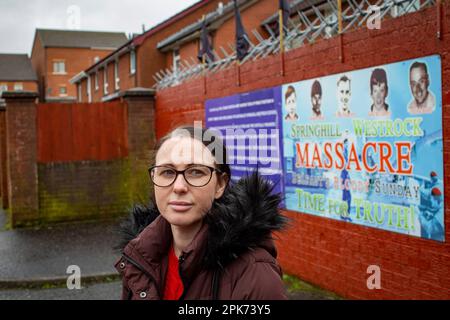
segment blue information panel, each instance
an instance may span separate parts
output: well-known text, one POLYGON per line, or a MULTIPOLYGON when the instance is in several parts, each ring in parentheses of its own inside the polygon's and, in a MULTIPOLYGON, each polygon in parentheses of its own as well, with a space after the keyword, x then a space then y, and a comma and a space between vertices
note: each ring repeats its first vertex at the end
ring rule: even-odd
POLYGON ((222 134, 227 147, 229 160, 232 170, 232 179, 235 181, 248 174, 257 168, 260 173, 275 184, 274 191, 283 193, 281 157, 282 153, 280 148, 281 124, 281 87, 276 87, 270 89, 241 94, 207 101, 205 106, 206 114, 206 124, 207 128, 219 130, 222 134))

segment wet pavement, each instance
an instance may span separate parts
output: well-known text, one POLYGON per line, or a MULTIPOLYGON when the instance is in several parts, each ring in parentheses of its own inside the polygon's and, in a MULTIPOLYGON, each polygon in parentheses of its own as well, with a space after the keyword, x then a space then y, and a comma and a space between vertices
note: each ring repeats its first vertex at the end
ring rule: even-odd
POLYGON ((82 288, 78 290, 69 290, 66 288, 38 289, 24 289, 0 290, 0 300, 119 300, 121 297, 121 282, 119 281, 109 283, 104 283, 94 284, 87 286, 82 286, 82 288))
POLYGON ((13 282, 42 281, 52 282, 52 279, 59 279, 70 275, 67 271, 69 266, 79 266, 81 273, 81 277, 87 277, 100 275, 117 274, 113 264, 120 255, 113 250, 113 246, 117 244, 118 238, 117 228, 118 222, 98 222, 55 225, 36 230, 32 229, 12 230, 0 232, 0 288, 3 281, 13 282))

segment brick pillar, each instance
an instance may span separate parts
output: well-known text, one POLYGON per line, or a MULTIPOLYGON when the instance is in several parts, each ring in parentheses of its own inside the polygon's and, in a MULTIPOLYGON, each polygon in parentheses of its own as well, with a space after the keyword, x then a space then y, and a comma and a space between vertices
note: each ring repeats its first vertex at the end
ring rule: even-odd
POLYGON ((37 160, 37 133, 36 116, 37 112, 36 101, 38 94, 34 92, 4 92, 3 97, 6 102, 6 166, 10 215, 11 227, 24 226, 38 222, 39 218, 38 189, 37 160))
POLYGON ((7 169, 6 162, 6 105, 4 101, 0 99, 0 178, 1 200, 1 204, 4 210, 8 208, 8 199, 7 180, 6 167, 7 169))
POLYGON ((150 193, 150 182, 148 174, 148 168, 152 159, 154 147, 156 142, 155 127, 154 118, 155 120, 155 90, 140 88, 135 88, 122 93, 121 96, 122 101, 126 104, 128 112, 128 142, 130 166, 130 190, 131 198, 134 203, 141 203, 145 204, 148 202, 150 193))

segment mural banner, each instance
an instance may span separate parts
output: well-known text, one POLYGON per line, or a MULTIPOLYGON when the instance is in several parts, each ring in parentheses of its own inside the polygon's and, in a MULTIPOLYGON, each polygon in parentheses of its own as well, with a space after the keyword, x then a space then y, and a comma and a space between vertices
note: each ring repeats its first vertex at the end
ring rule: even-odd
POLYGON ((444 203, 441 74, 441 61, 438 55, 421 58, 288 84, 282 86, 282 126, 284 185, 287 209, 362 225, 444 242, 444 203))

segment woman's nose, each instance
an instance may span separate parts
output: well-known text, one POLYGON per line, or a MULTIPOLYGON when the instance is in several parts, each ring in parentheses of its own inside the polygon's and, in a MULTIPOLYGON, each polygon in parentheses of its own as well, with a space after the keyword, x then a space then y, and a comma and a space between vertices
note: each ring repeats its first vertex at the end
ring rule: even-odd
POLYGON ((188 188, 188 185, 183 175, 181 174, 179 174, 176 178, 174 183, 173 186, 173 190, 176 192, 186 192, 188 188))

